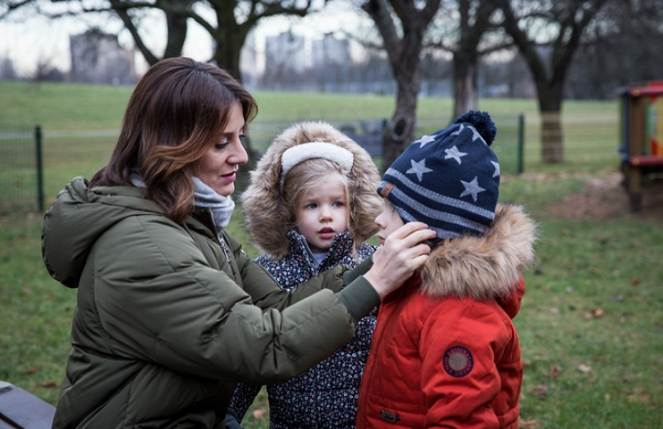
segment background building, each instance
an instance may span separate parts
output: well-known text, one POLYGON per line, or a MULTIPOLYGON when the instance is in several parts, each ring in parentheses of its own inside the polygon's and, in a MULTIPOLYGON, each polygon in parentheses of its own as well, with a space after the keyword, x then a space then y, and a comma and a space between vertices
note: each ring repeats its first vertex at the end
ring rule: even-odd
POLYGON ((105 33, 94 28, 82 34, 70 36, 70 45, 71 63, 70 80, 76 82, 118 84, 135 84, 138 80, 135 70, 135 55, 134 51, 122 47, 118 42, 117 36, 105 33))

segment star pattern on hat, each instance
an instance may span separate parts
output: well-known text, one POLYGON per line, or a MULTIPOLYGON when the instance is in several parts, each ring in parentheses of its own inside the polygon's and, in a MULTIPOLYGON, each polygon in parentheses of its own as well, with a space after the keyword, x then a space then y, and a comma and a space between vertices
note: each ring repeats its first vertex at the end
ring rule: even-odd
POLYGON ((461 123, 460 126, 457 131, 451 133, 450 135, 459 135, 464 129, 464 124, 461 123))
POLYGON ((485 144, 485 141, 481 135, 477 130, 475 127, 470 125, 470 126, 467 127, 472 130, 473 134, 472 141, 479 139, 485 144))
POLYGON ((495 170, 492 176, 493 177, 501 176, 500 175, 500 166, 498 162, 492 161, 491 162, 495 168, 495 170))
POLYGON ((428 172, 432 172, 433 170, 426 167, 425 162, 426 158, 424 158, 420 161, 415 163, 414 159, 411 159, 411 168, 406 171, 406 174, 412 174, 412 173, 416 174, 418 180, 421 182, 423 178, 423 174, 428 172))
POLYGON ((471 195, 474 201, 476 203, 478 194, 486 190, 478 185, 478 176, 474 176, 476 177, 471 182, 467 182, 460 180, 465 189, 460 195, 460 197, 465 197, 463 196, 471 195))
POLYGON ((447 154, 444 159, 448 159, 451 158, 455 159, 458 163, 459 165, 461 164, 461 160, 460 158, 467 155, 467 153, 461 152, 458 149, 456 145, 455 145, 450 149, 445 149, 445 153, 447 154))
POLYGON ((422 148, 428 143, 435 141, 435 138, 431 135, 424 135, 415 141, 414 143, 418 143, 420 144, 420 148, 422 148))

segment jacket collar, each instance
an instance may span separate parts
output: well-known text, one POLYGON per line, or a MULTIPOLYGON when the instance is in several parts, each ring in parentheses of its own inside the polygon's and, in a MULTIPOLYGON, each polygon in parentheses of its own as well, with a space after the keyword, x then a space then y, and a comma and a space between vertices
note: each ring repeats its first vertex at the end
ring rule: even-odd
POLYGON ((535 223, 520 206, 498 204, 495 217, 488 232, 482 236, 464 236, 443 241, 433 248, 427 261, 421 270, 422 290, 430 296, 439 297, 453 296, 458 297, 469 297, 480 300, 508 297, 519 284, 522 270, 528 265, 534 262, 533 244, 535 240, 535 223))
MULTIPOLYGON (((348 230, 336 235, 332 241, 331 246, 325 257, 321 262, 318 268, 338 264, 344 256, 352 253, 353 249, 353 241, 348 230)), ((313 260, 313 256, 309 246, 304 236, 295 229, 291 229, 286 233, 290 243, 290 255, 295 256, 303 256, 305 255, 313 260)))

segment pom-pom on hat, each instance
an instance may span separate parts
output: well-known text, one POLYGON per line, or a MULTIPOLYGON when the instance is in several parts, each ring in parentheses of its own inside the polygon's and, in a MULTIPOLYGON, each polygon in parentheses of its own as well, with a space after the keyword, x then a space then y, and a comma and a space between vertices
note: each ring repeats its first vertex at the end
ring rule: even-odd
POLYGON ((465 234, 481 235, 487 231, 494 218, 499 192, 500 171, 498 159, 490 147, 496 135, 496 127, 487 112, 471 111, 457 118, 451 126, 415 140, 394 162, 384 175, 377 192, 390 201, 404 222, 419 221, 424 222, 437 233, 436 241, 465 234))

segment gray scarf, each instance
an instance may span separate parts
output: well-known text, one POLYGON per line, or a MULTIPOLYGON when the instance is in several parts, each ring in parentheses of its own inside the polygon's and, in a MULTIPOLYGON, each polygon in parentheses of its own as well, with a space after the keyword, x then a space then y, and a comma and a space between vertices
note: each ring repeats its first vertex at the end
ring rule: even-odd
MULTIPOLYGON (((230 196, 222 196, 215 192, 212 188, 208 186, 197 177, 193 177, 195 189, 194 194, 194 207, 198 207, 207 208, 211 211, 216 230, 217 235, 220 235, 221 231, 229 224, 230 218, 235 206, 234 202, 230 196)), ((133 174, 131 180, 134 186, 144 188, 146 187, 141 177, 137 174, 133 174)))
POLYGON ((209 208, 211 211, 217 234, 220 235, 222 229, 226 227, 230 222, 230 218, 235 206, 234 202, 230 196, 223 196, 218 194, 210 187, 203 182, 198 177, 193 177, 195 189, 194 194, 194 207, 198 207, 209 208))

